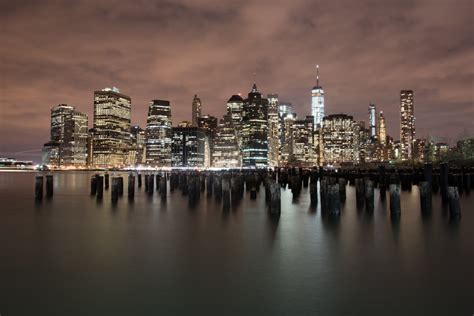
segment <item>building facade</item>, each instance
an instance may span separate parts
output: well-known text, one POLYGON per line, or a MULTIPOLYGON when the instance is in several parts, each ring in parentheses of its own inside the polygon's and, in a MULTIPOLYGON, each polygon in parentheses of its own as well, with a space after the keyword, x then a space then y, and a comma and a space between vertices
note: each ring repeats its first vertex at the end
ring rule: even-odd
POLYGON ((268 100, 262 97, 255 83, 254 84, 251 91, 249 92, 248 97, 244 102, 243 113, 242 136, 242 161, 243 167, 247 167, 266 168, 268 165, 268 124, 267 120, 268 108, 268 100))
POLYGON ((204 168, 210 166, 210 156, 209 139, 205 130, 201 128, 193 126, 189 126, 185 127, 172 127, 172 142, 171 167, 187 167, 194 168, 192 167, 204 168))
POLYGON ((167 167, 171 166, 172 126, 170 101, 165 100, 152 100, 149 105, 146 129, 146 164, 149 165, 159 167, 167 167))
POLYGON ((377 138, 377 124, 376 108, 375 104, 370 104, 368 108, 369 118, 369 122, 370 136, 372 140, 373 142, 374 140, 374 143, 377 138))
POLYGON ((268 111, 267 115, 268 123, 268 167, 276 167, 279 165, 280 157, 280 132, 281 128, 280 126, 279 105, 278 94, 267 94, 268 106, 268 111))
POLYGON ((324 91, 322 87, 319 83, 319 65, 317 65, 316 87, 315 85, 312 90, 311 109, 311 114, 314 118, 314 126, 321 126, 323 119, 325 115, 325 95, 324 91))
POLYGON ((355 161, 354 128, 354 124, 353 117, 345 114, 334 114, 325 117, 323 120, 323 124, 321 137, 323 144, 322 160, 324 165, 339 165, 345 163, 352 163, 355 161))
POLYGON ((94 116, 93 129, 94 127, 92 162, 95 167, 117 167, 124 166, 127 162, 128 153, 131 143, 130 133, 131 123, 131 98, 124 94, 115 88, 107 88, 94 92, 94 116))
POLYGON ((201 108, 202 104, 201 103, 201 99, 196 96, 198 95, 194 95, 194 98, 192 104, 192 125, 194 126, 198 126, 198 122, 200 117, 201 117, 201 108))
POLYGON ((236 130, 234 129, 230 115, 225 115, 223 119, 219 124, 217 130, 212 152, 212 167, 221 168, 241 168, 241 155, 236 133, 236 130))
POLYGON ((413 90, 401 90, 400 95, 401 112, 400 135, 400 156, 401 160, 409 160, 413 158, 413 149, 415 137, 415 127, 414 104, 414 97, 413 90))

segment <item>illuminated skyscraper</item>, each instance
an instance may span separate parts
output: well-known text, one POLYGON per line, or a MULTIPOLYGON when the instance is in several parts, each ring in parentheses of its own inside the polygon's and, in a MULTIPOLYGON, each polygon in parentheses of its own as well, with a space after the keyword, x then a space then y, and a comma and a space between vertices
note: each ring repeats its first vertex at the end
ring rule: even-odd
POLYGON ((279 113, 280 117, 283 117, 283 115, 288 114, 292 114, 293 112, 292 104, 289 102, 279 102, 279 113))
POLYGON ((268 125, 267 121, 268 105, 268 99, 262 98, 261 93, 258 92, 256 84, 254 83, 251 91, 249 92, 248 97, 244 102, 243 113, 242 138, 242 145, 243 167, 250 167, 265 168, 268 164, 268 125))
POLYGON ((314 118, 314 124, 315 128, 322 123, 325 114, 324 103, 324 91, 322 87, 319 83, 319 65, 317 65, 317 70, 316 85, 312 90, 311 113, 314 118))
POLYGON ((280 148, 280 160, 279 165, 283 166, 287 166, 291 163, 291 159, 293 152, 292 140, 293 132, 292 134, 293 129, 293 125, 296 119, 296 113, 286 113, 281 117, 282 125, 280 136, 281 145, 280 148))
POLYGON ((415 127, 414 104, 414 97, 413 90, 401 90, 400 94, 401 112, 400 139, 400 158, 403 160, 407 160, 412 159, 412 154, 415 136, 415 127))
POLYGON ((240 148, 242 143, 242 129, 243 109, 244 101, 240 95, 232 95, 230 99, 227 102, 227 114, 231 116, 232 125, 235 128, 237 140, 240 148))
POLYGON ((132 126, 131 130, 132 146, 129 155, 131 158, 130 160, 131 164, 137 165, 145 163, 145 154, 146 152, 145 147, 146 135, 145 131, 139 126, 132 126))
POLYGON ((290 153, 290 163, 292 166, 309 167, 314 166, 316 162, 315 158, 314 147, 314 120, 312 116, 306 116, 306 119, 298 119, 293 122, 290 133, 290 139, 285 141, 290 143, 291 148, 290 153))
POLYGON ((194 126, 179 127, 172 127, 172 152, 171 159, 173 167, 198 167, 202 168, 210 166, 209 139, 207 133, 204 129, 194 126))
POLYGON ((383 111, 380 111, 379 117, 378 120, 378 139, 381 144, 384 145, 386 144, 387 133, 386 130, 386 124, 385 119, 383 113, 383 111))
POLYGON ((192 104, 192 125, 194 126, 198 126, 199 119, 201 116, 201 99, 196 96, 198 95, 195 95, 192 104))
POLYGON ((219 123, 214 143, 212 154, 212 166, 219 168, 237 168, 241 167, 241 157, 235 130, 233 126, 231 116, 229 115, 225 115, 223 120, 219 123))
POLYGON ((268 121, 268 164, 270 167, 274 167, 278 166, 280 158, 279 156, 280 150, 280 141, 279 134, 280 128, 279 107, 278 94, 270 94, 267 96, 268 100, 268 115, 267 113, 268 121))
POLYGON ((377 127, 376 123, 377 121, 376 112, 376 108, 375 104, 370 104, 368 108, 369 114, 369 122, 370 136, 373 141, 377 138, 377 127))
POLYGON ((218 124, 218 120, 216 117, 209 115, 203 115, 205 116, 201 116, 198 120, 198 124, 197 126, 205 130, 210 138, 214 139, 218 124))
POLYGON ((333 115, 325 116, 322 129, 323 155, 324 164, 328 165, 332 165, 344 163, 351 163, 355 161, 355 157, 356 155, 354 142, 356 138, 354 134, 354 124, 353 117, 345 114, 335 114, 333 115))
POLYGON ((43 164, 59 167, 60 166, 86 166, 88 151, 87 145, 88 139, 88 118, 86 114, 75 111, 73 106, 63 104, 59 104, 51 109, 51 132, 50 141, 43 146, 43 164))
POLYGON ((153 166, 171 166, 171 155, 172 133, 172 126, 170 102, 165 100, 153 100, 150 102, 147 120, 146 133, 146 163, 153 166))
POLYGON ((119 89, 115 88, 107 88, 94 92, 94 120, 93 153, 92 157, 94 166, 99 167, 117 167, 125 165, 127 161, 128 151, 131 144, 130 132, 131 124, 131 97, 120 93, 119 89))

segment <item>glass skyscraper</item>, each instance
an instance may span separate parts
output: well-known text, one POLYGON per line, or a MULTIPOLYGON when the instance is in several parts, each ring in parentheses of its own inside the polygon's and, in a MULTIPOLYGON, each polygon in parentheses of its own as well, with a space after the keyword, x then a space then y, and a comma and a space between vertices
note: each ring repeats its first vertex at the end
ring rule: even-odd
POLYGON ((107 88, 94 92, 94 131, 92 149, 92 162, 95 167, 118 167, 126 164, 129 150, 131 145, 131 139, 130 135, 131 127, 131 98, 121 93, 117 88, 107 88))
POLYGON ((412 154, 415 136, 415 127, 414 104, 414 97, 413 90, 401 90, 400 94, 401 114, 400 137, 400 158, 403 160, 407 160, 412 159, 412 154))
POLYGON ((147 120, 146 131, 146 163, 155 166, 171 166, 172 129, 171 112, 170 102, 165 100, 154 100, 150 102, 147 120))
POLYGON ((318 125, 321 126, 323 119, 325 115, 325 96, 324 91, 322 87, 319 83, 319 65, 317 65, 317 69, 316 86, 312 90, 311 113, 314 119, 314 123, 315 129, 318 125))

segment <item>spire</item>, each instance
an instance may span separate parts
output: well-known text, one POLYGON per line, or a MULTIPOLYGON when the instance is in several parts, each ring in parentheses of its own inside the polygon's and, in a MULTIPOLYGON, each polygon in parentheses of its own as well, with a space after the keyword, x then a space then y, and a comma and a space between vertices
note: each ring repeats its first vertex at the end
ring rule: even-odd
POLYGON ((252 90, 251 92, 253 93, 258 92, 256 84, 256 72, 253 73, 254 77, 254 81, 253 85, 252 90))
POLYGON ((317 77, 316 75, 317 82, 316 86, 319 87, 319 64, 317 64, 316 67, 317 77))

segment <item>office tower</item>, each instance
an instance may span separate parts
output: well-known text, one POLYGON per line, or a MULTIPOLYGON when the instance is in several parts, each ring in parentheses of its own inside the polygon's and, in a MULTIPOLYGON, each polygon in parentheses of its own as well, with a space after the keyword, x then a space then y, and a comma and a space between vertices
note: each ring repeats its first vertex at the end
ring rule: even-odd
POLYGON ((279 102, 279 116, 281 117, 286 114, 292 114, 293 112, 292 103, 288 102, 279 102))
POLYGON ((279 166, 289 166, 291 163, 291 159, 293 152, 292 141, 292 137, 293 125, 296 120, 296 113, 285 113, 282 117, 282 125, 280 137, 281 146, 280 149, 280 161, 279 166))
POLYGON ((408 160, 412 158, 413 144, 415 137, 415 127, 414 104, 414 97, 413 90, 401 90, 400 94, 401 112, 400 139, 400 158, 403 160, 408 160))
POLYGON ((248 98, 244 101, 243 112, 242 137, 242 145, 243 167, 247 167, 266 168, 268 164, 268 127, 267 122, 268 104, 268 100, 262 97, 260 91, 259 93, 255 82, 250 93, 249 91, 248 98))
POLYGON ((335 114, 326 116, 323 120, 322 132, 323 150, 323 161, 325 165, 339 165, 345 163, 350 163, 354 162, 356 154, 354 148, 354 124, 353 117, 345 114, 335 114))
POLYGON ((205 116, 201 116, 198 120, 198 124, 197 126, 203 129, 207 132, 210 139, 214 139, 216 131, 217 130, 218 120, 216 117, 209 115, 203 115, 205 116))
POLYGON ((66 165, 85 167, 87 165, 88 149, 88 118, 87 114, 76 111, 73 111, 68 119, 65 123, 65 128, 63 157, 63 164, 66 165))
POLYGON ((375 104, 370 104, 368 108, 369 114, 369 122, 370 136, 373 142, 377 137, 377 128, 376 123, 377 119, 376 114, 376 108, 375 104))
POLYGON ((240 95, 232 95, 227 102, 227 115, 231 115, 232 124, 235 129, 238 142, 240 149, 242 142, 242 127, 243 111, 244 101, 240 95))
POLYGON ((314 125, 316 129, 318 125, 320 126, 323 121, 325 110, 325 100, 324 91, 322 87, 319 83, 319 65, 317 65, 316 85, 312 90, 311 113, 314 118, 314 125))
POLYGON ((292 166, 307 167, 312 167, 316 163, 315 159, 314 148, 314 118, 311 116, 307 116, 303 119, 297 119, 293 121, 291 128, 291 136, 290 140, 286 140, 290 143, 291 150, 290 151, 290 163, 292 166))
POLYGON ((194 126, 198 126, 198 121, 201 116, 201 99, 196 96, 198 95, 195 95, 192 104, 192 125, 194 126))
POLYGON ((232 119, 230 115, 225 115, 223 119, 219 124, 217 130, 212 152, 212 167, 221 168, 237 168, 241 167, 241 156, 235 129, 234 128, 232 123, 232 119))
POLYGON ((280 157, 280 134, 279 136, 280 128, 279 105, 278 94, 267 94, 268 104, 268 112, 267 116, 268 120, 268 167, 277 167, 279 163, 280 157))
POLYGON ((210 166, 210 162, 209 139, 205 130, 195 126, 191 126, 181 127, 172 127, 172 147, 171 162, 172 167, 197 167, 202 168, 210 166))
POLYGON ((116 87, 111 88, 107 88, 94 92, 94 121, 93 126, 94 130, 93 143, 93 165, 97 167, 119 167, 125 165, 127 162, 128 151, 130 147, 131 107, 131 98, 121 93, 116 87))
POLYGON ((86 114, 75 111, 74 107, 66 104, 61 104, 51 108, 51 122, 50 141, 43 146, 42 157, 43 163, 54 167, 67 166, 83 167, 87 165, 88 146, 87 148, 88 136, 88 118, 86 114))
POLYGON ((412 159, 417 162, 423 162, 425 158, 425 147, 427 144, 425 139, 414 139, 413 144, 412 159))
POLYGON ((167 167, 171 166, 171 155, 172 133, 171 111, 170 102, 165 100, 152 100, 149 105, 146 129, 146 164, 161 167, 167 167))
POLYGON ((146 146, 146 132, 139 126, 131 126, 131 135, 132 143, 130 153, 130 164, 139 165, 145 163, 146 146))
POLYGON ((386 124, 385 119, 383 113, 383 111, 380 111, 379 117, 378 120, 378 139, 381 144, 384 145, 386 144, 387 133, 386 130, 386 124))

